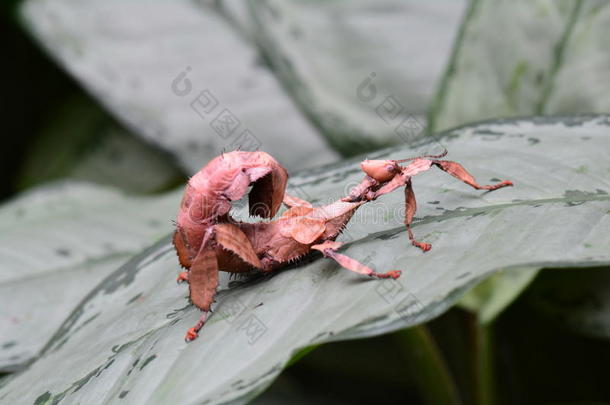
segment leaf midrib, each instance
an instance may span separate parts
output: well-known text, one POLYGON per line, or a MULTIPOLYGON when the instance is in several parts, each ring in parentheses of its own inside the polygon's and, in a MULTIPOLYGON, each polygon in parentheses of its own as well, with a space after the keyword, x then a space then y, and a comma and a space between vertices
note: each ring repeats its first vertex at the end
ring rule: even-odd
MULTIPOLYGON (((610 195, 606 194, 599 194, 595 195, 589 195, 585 197, 560 197, 541 199, 516 201, 508 203, 497 204, 478 207, 448 210, 439 215, 432 215, 417 219, 411 224, 411 227, 416 227, 434 222, 438 222, 456 218, 475 215, 517 206, 545 204, 566 203, 583 203, 595 201, 610 201, 610 195)), ((390 236, 404 231, 404 225, 400 225, 386 230, 369 234, 365 237, 345 244, 345 247, 372 239, 376 239, 380 236, 390 236)))

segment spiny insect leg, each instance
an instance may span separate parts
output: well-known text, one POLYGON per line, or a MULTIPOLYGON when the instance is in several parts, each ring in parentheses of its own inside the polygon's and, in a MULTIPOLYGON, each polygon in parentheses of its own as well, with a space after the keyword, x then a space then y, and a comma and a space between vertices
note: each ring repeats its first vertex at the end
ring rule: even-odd
POLYGON ((416 211, 417 207, 416 201, 413 189, 411 180, 409 179, 406 184, 405 193, 405 220, 404 222, 406 226, 409 238, 412 244, 420 249, 425 252, 431 249, 431 245, 427 243, 420 242, 415 239, 412 231, 410 226, 416 211))
POLYGON ((433 160, 432 163, 444 171, 474 188, 478 190, 495 190, 504 187, 514 185, 511 181, 506 180, 492 185, 479 185, 471 174, 460 164, 456 162, 450 161, 433 160))
POLYGON ((343 267, 354 272, 376 278, 390 278, 397 279, 401 274, 401 270, 392 270, 385 273, 378 273, 369 267, 348 256, 335 252, 342 244, 338 242, 328 241, 321 244, 314 245, 310 248, 321 251, 325 257, 331 258, 343 267))

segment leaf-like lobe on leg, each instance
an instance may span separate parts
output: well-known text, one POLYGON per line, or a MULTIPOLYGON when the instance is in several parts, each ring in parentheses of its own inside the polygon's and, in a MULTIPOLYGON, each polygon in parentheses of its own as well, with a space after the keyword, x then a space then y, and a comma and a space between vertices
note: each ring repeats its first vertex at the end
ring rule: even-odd
POLYGON ((237 226, 230 224, 219 224, 214 227, 216 241, 224 248, 236 254, 244 261, 257 268, 261 268, 262 265, 250 241, 244 233, 237 226))
POLYGON ((320 219, 305 217, 297 217, 296 219, 290 222, 290 237, 302 244, 308 244, 312 243, 320 237, 324 232, 326 228, 326 224, 324 220, 320 219))
POLYGON ((176 250, 179 260, 180 265, 185 268, 191 268, 191 261, 189 251, 187 246, 184 240, 184 238, 179 227, 178 227, 174 233, 173 238, 173 244, 176 250))
POLYGON ((289 218, 303 216, 313 211, 313 207, 299 206, 293 206, 293 207, 285 211, 281 217, 282 218, 289 218))
POLYGON ((202 247, 197 255, 194 259, 190 268, 189 281, 190 298, 194 305, 204 311, 209 311, 215 295, 218 283, 218 268, 215 251, 207 245, 202 247))

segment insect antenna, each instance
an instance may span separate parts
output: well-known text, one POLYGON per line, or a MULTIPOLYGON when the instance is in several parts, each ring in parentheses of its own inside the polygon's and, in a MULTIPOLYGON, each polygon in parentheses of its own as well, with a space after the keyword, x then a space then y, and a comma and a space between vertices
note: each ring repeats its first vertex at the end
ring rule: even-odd
POLYGON ((415 157, 408 158, 399 160, 396 160, 397 163, 399 163, 413 160, 423 158, 432 158, 436 159, 445 157, 448 153, 447 149, 445 147, 443 152, 437 155, 422 155, 415 157))

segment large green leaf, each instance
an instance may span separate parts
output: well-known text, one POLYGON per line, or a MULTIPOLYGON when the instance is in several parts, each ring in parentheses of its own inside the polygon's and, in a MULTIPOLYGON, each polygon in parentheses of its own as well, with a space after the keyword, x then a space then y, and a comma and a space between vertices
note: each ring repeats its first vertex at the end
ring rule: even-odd
POLYGON ((573 25, 562 49, 561 61, 556 68, 552 84, 545 99, 542 112, 548 114, 555 114, 605 112, 610 111, 610 98, 608 86, 610 79, 610 71, 607 67, 610 63, 610 52, 607 46, 607 40, 610 34, 610 3, 603 0, 587 0, 582 2, 578 16, 573 25))
MULTIPOLYGON (((472 0, 450 62, 430 115, 430 132, 484 119, 539 114, 573 114, 577 112, 610 112, 610 104, 605 86, 607 73, 606 62, 610 55, 605 44, 610 8, 605 1, 538 0, 530 1, 504 1, 472 0)), ((537 269, 525 269, 519 272, 498 273, 468 293, 461 301, 464 306, 478 313, 480 320, 485 323, 493 320, 535 277, 537 269)))
POLYGON ((181 196, 175 193, 153 198, 140 198, 126 196, 113 190, 83 183, 60 183, 35 189, 3 206, 0 213, 0 371, 15 369, 35 356, 83 297, 97 284, 131 256, 167 233, 171 226, 169 221, 181 196))
POLYGON ((483 119, 529 115, 591 113, 608 113, 610 109, 608 61, 610 54, 607 44, 610 15, 610 3, 602 0, 575 1, 571 0, 539 0, 511 1, 473 0, 442 84, 430 116, 430 128, 432 132, 483 119))
POLYGON ((20 9, 24 25, 58 62, 129 129, 172 153, 186 171, 192 174, 201 167, 201 162, 211 159, 225 149, 251 149, 259 147, 286 161, 289 169, 309 167, 332 161, 337 157, 283 91, 270 71, 260 64, 258 52, 247 39, 239 35, 212 2, 204 2, 157 0, 144 3, 137 1, 109 1, 25 0, 20 9), (212 121, 226 109, 233 115, 230 131, 221 130, 219 135, 212 127, 212 121))
POLYGON ((263 3, 254 0, 249 2, 256 22, 255 37, 288 91, 335 148, 346 154, 356 154, 384 145, 408 142, 424 133, 425 118, 432 96, 447 60, 466 2, 451 0, 428 2, 417 0, 386 0, 373 2, 337 0, 318 2, 297 0, 285 1, 268 0, 263 3))
MULTIPOLYGON (((446 310, 466 290, 498 269, 598 266, 610 264, 610 201, 608 175, 610 116, 595 117, 522 119, 483 123, 445 133, 441 139, 455 160, 461 162, 483 183, 507 178, 515 181, 515 187, 490 193, 476 192, 441 171, 427 172, 413 180, 420 209, 414 231, 422 240, 433 243, 433 249, 425 254, 409 245, 402 222, 403 192, 394 193, 360 210, 340 239, 351 241, 342 251, 379 269, 403 268, 404 273, 398 281, 369 280, 341 269, 329 260, 317 258, 269 277, 230 282, 224 273, 215 310, 197 341, 186 345, 182 340, 185 330, 198 319, 198 311, 187 303, 185 288, 174 285, 178 264, 169 236, 138 255, 104 280, 79 305, 47 345, 39 359, 25 371, 2 382, 0 401, 7 403, 115 403, 120 398, 136 404, 245 402, 269 385, 299 348, 324 342, 380 334, 429 320, 446 310)), ((356 160, 293 177, 292 183, 319 202, 343 194, 345 186, 362 178, 356 160)), ((402 158, 410 155, 410 149, 404 148, 378 153, 376 157, 402 158)))
POLYGON ((539 267, 532 268, 502 270, 498 271, 467 292, 459 301, 458 304, 471 311, 477 313, 477 321, 483 324, 487 324, 492 321, 526 289, 539 272, 539 267))

